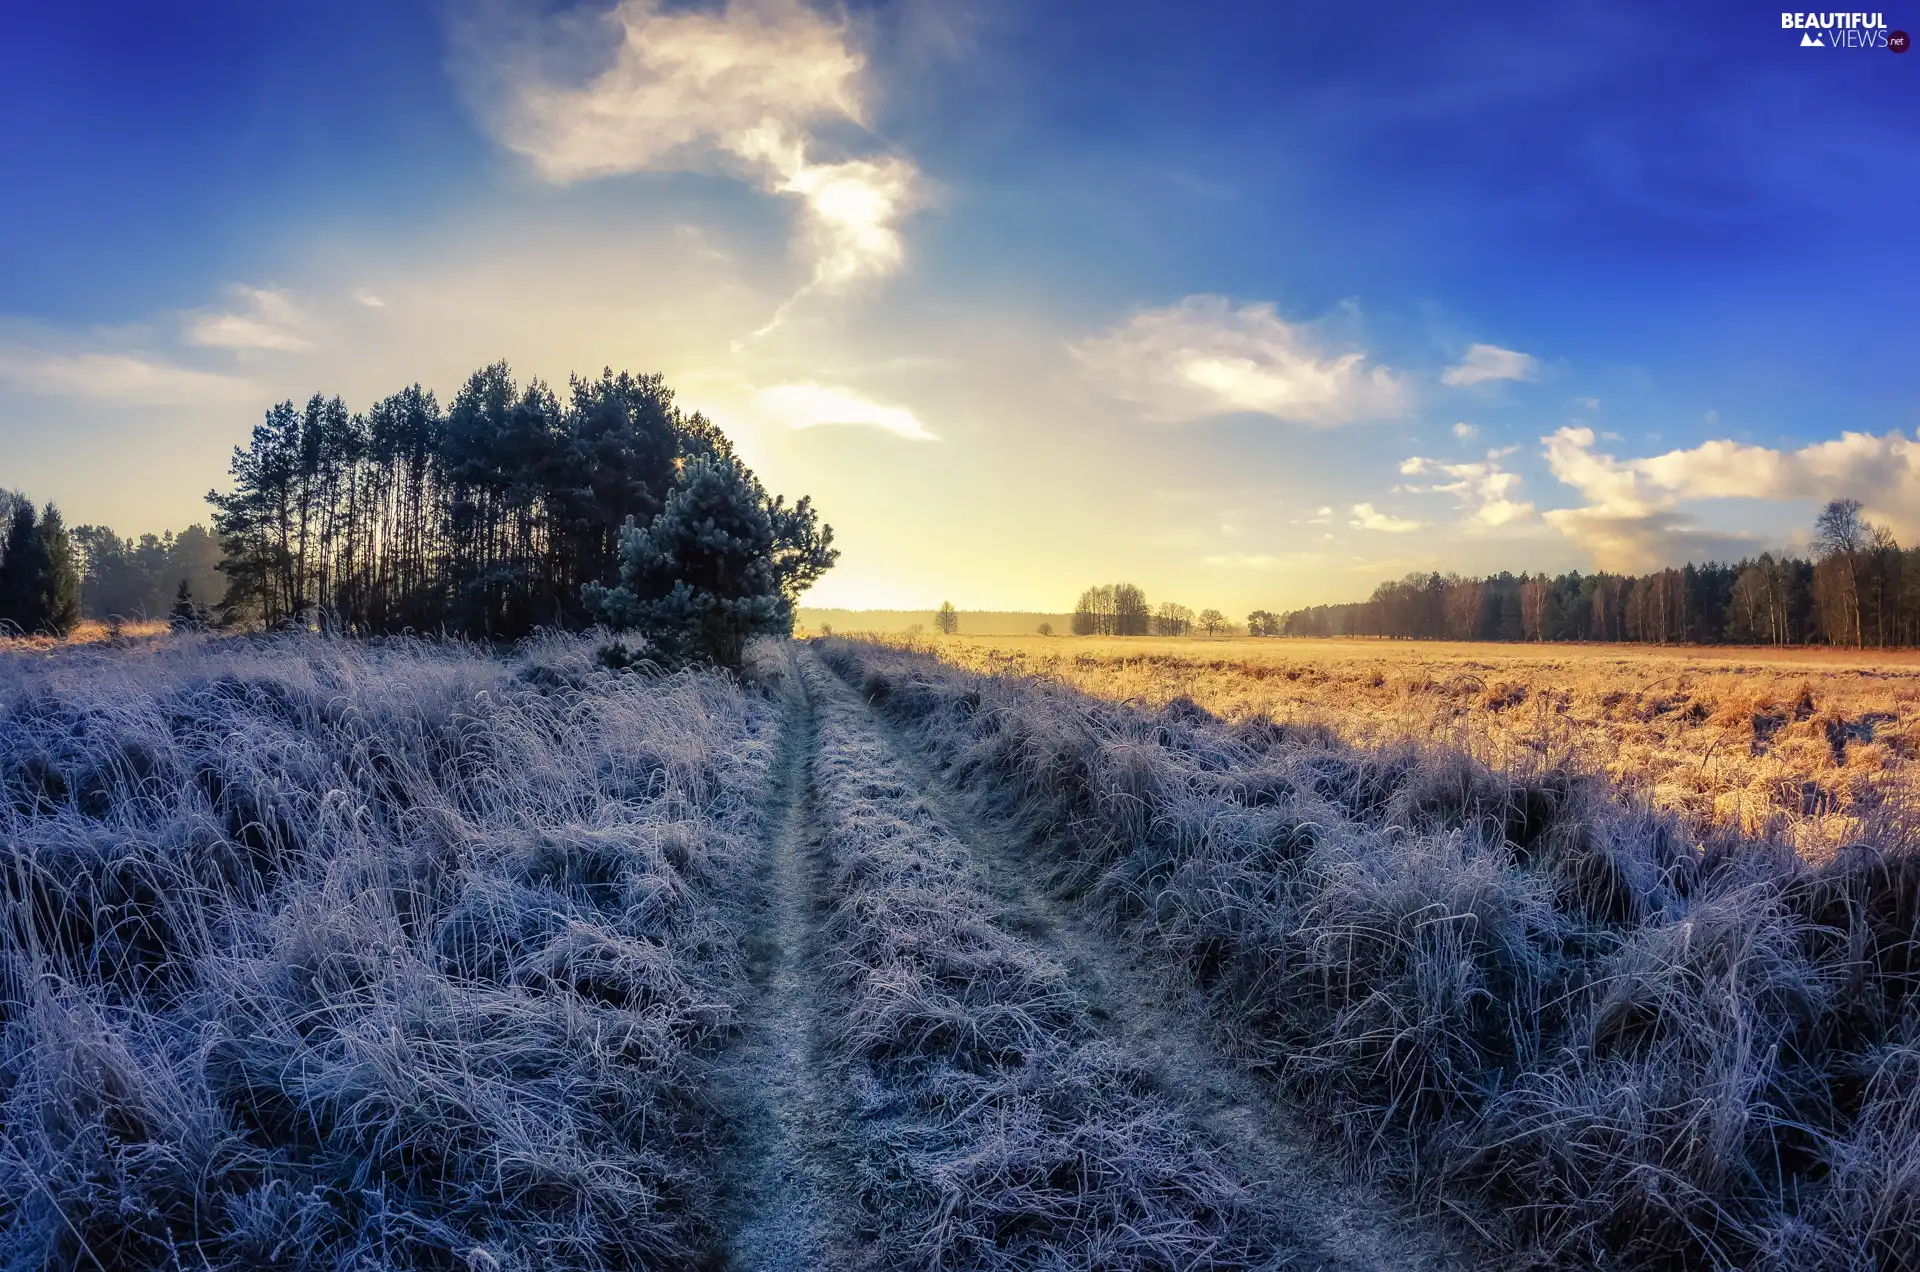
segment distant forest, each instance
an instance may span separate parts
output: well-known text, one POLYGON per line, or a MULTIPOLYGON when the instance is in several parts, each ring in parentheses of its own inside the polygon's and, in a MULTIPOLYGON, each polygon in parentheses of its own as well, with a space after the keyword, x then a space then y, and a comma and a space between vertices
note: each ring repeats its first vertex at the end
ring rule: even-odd
MULTIPOLYGON (((897 610, 802 607, 797 612, 797 622, 811 632, 898 634, 939 631, 938 610, 897 610)), ((1032 635, 1044 624, 1052 631, 1064 634, 1069 629, 1070 617, 1064 613, 1038 611, 991 611, 959 610, 955 612, 957 633, 969 635, 1032 635)))
POLYGON ((1812 644, 1863 647, 1920 645, 1920 549, 1901 548, 1890 531, 1865 521, 1857 500, 1828 503, 1818 518, 1812 559, 1768 553, 1734 564, 1687 565, 1639 576, 1570 572, 1555 577, 1505 573, 1482 578, 1423 573, 1381 584, 1367 601, 1309 607, 1282 615, 1279 630, 1290 637, 1364 636, 1485 641, 1584 641, 1661 643, 1812 644))

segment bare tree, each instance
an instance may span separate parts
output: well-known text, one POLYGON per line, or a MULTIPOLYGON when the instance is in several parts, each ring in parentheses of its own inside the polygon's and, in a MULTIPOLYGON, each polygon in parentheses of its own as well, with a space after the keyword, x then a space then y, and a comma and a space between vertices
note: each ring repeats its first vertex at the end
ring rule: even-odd
POLYGON ((943 635, 952 635, 957 634, 959 627, 959 617, 958 613, 949 601, 943 601, 935 616, 935 628, 943 635))
POLYGON ((1226 616, 1216 608, 1208 608, 1201 611, 1196 621, 1199 627, 1209 636, 1213 636, 1227 626, 1226 616))
POLYGON ((1153 634, 1161 636, 1184 636, 1190 633, 1193 623, 1193 612, 1186 607, 1171 601, 1161 603, 1154 613, 1152 621, 1153 634))
POLYGON ((1072 622, 1072 630, 1074 635, 1114 635, 1114 589, 1112 585, 1102 585, 1084 590, 1077 602, 1072 622))
POLYGON ((1816 517, 1814 544, 1824 560, 1836 560, 1842 563, 1847 595, 1844 601, 1851 624, 1853 643, 1857 646, 1863 643, 1861 627, 1861 594, 1859 574, 1860 557, 1872 541, 1872 528, 1862 517, 1863 505, 1858 499, 1847 498, 1830 501, 1816 517))

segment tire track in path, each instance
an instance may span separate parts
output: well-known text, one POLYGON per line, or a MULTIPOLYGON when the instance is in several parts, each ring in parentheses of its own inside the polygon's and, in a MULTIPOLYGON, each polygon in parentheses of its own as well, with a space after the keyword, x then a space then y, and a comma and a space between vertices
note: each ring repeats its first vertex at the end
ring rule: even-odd
POLYGON ((785 702, 780 761, 766 816, 767 842, 760 887, 761 926, 748 943, 749 970, 757 989, 743 1037, 730 1055, 723 1080, 730 1105, 741 1112, 738 1138, 730 1153, 723 1193, 730 1198, 725 1267, 743 1272, 855 1272, 869 1265, 853 1203, 845 1196, 855 1150, 844 1139, 855 1119, 848 1099, 831 1077, 824 1050, 829 1008, 823 1000, 821 921, 827 907, 822 867, 813 832, 813 759, 817 745, 815 710, 803 681, 789 668, 771 675, 785 702))
POLYGON ((1030 851, 1016 833, 979 814, 878 711, 836 676, 827 677, 834 689, 862 702, 870 718, 948 831, 969 849, 1005 909, 1002 924, 1041 945, 1066 966, 1112 1036, 1158 1079, 1195 1125, 1212 1139, 1286 1216, 1301 1241, 1288 1266, 1301 1272, 1457 1272, 1494 1265, 1494 1254, 1461 1226, 1418 1216, 1386 1192, 1335 1173, 1297 1114, 1280 1101, 1268 1085, 1219 1048, 1210 1035, 1206 1010, 1196 997, 1170 990, 1103 932, 1048 896, 1028 862, 1030 851))

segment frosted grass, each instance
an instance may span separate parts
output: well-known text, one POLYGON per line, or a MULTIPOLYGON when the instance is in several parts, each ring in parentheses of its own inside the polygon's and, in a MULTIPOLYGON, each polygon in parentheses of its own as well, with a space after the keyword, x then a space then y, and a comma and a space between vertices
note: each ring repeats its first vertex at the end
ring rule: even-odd
POLYGON ((815 800, 833 907, 826 926, 837 970, 840 1030, 835 1049, 862 1111, 863 1201, 878 1221, 884 1266, 929 1269, 1228 1269, 1272 1265, 1272 1227, 1226 1163, 1195 1137, 1149 1076, 1102 1035, 1064 967, 1005 924, 970 851, 940 822, 864 711, 809 658, 798 666, 818 706, 815 800))
POLYGON ((829 640, 822 654, 985 808, 1024 828, 1056 891, 1208 1001, 1219 1036, 1314 1113, 1355 1170, 1392 1176, 1429 1201, 1467 1206, 1540 1263, 1582 1267, 1887 1270, 1920 1266, 1920 1011, 1920 861, 1893 845, 1857 844, 1816 868, 1770 840, 1691 840, 1676 819, 1627 800, 1590 775, 1562 770, 1505 774, 1438 747, 1346 748, 1324 730, 1250 721, 1230 727, 1184 700, 1154 712, 1102 702, 1034 677, 976 675, 894 648, 829 640))
POLYGON ((175 639, 132 649, 0 656, 0 1268, 683 1268, 712 1248, 711 1160, 722 1136, 705 1088, 708 1059, 732 1034, 743 984, 736 906, 751 867, 771 711, 721 677, 688 675, 648 681, 598 670, 584 641, 556 638, 504 659, 454 645, 175 639))

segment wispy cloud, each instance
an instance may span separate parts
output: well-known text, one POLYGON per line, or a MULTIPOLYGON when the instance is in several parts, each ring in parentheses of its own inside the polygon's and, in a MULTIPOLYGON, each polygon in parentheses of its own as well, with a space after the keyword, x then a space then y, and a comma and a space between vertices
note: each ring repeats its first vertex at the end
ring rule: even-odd
POLYGON ((72 353, 15 347, 0 349, 0 381, 23 392, 46 396, 81 398, 152 405, 204 405, 236 402, 258 395, 248 380, 184 367, 154 357, 122 353, 88 352, 72 353))
POLYGON ((1202 559, 1205 565, 1228 569, 1256 571, 1269 571, 1310 567, 1322 564, 1326 559, 1324 554, 1316 552, 1295 552, 1280 554, 1260 554, 1232 553, 1206 556, 1202 559))
POLYGON ((911 440, 929 441, 937 439, 909 409, 876 403, 849 390, 808 383, 789 383, 758 389, 752 399, 764 415, 792 430, 834 425, 875 427, 911 440))
POLYGON ((1443 383, 1449 386, 1471 386, 1490 382, 1528 380, 1536 374, 1539 363, 1531 355, 1489 344, 1478 343, 1471 346, 1462 362, 1446 370, 1441 377, 1443 383))
POLYGON ((793 0, 736 0, 717 10, 668 7, 656 0, 625 0, 605 15, 592 40, 580 45, 605 64, 582 83, 556 66, 552 50, 522 47, 487 78, 505 81, 489 121, 502 144, 527 157, 543 178, 556 183, 647 171, 726 169, 741 174, 769 193, 797 199, 804 209, 803 245, 812 265, 810 288, 836 288, 896 271, 905 259, 899 223, 919 200, 922 183, 915 163, 895 153, 820 159, 826 125, 866 127, 867 63, 847 26, 793 0))
POLYGON ((1183 422, 1235 413, 1257 413, 1292 422, 1323 427, 1400 414, 1409 404, 1404 384, 1387 366, 1370 365, 1365 351, 1334 349, 1313 324, 1288 322, 1278 316, 1272 303, 1235 306, 1225 296, 1197 295, 1172 306, 1136 312, 1125 321, 1072 347, 1085 372, 1108 392, 1144 405, 1150 417, 1164 422, 1183 422))
POLYGON ((1471 440, 1478 436, 1479 431, 1476 425, 1465 422, 1456 422, 1451 429, 1452 435, 1456 438, 1462 440, 1471 440))
POLYGON ((1355 528, 1384 533, 1407 533, 1421 528, 1424 523, 1414 520, 1396 517, 1377 510, 1369 503, 1356 503, 1350 509, 1352 516, 1350 523, 1355 528))
POLYGON ((302 333, 305 317, 287 291, 236 284, 227 289, 235 304, 225 309, 203 310, 190 314, 182 336, 188 345, 239 350, 306 351, 314 346, 302 333))

